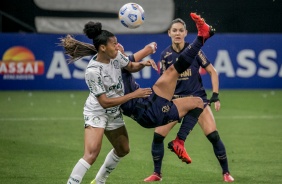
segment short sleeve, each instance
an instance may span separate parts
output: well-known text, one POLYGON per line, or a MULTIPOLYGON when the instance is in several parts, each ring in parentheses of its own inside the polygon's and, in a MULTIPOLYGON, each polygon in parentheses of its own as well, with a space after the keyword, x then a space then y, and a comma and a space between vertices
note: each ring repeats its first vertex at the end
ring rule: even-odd
POLYGON ((85 79, 87 84, 90 91, 94 96, 98 96, 106 92, 103 81, 101 80, 103 79, 101 73, 101 67, 91 67, 93 68, 88 68, 85 75, 85 79))
POLYGON ((118 50, 118 54, 116 58, 119 62, 120 63, 120 67, 122 68, 126 67, 129 63, 130 61, 128 57, 124 55, 119 51, 118 50))

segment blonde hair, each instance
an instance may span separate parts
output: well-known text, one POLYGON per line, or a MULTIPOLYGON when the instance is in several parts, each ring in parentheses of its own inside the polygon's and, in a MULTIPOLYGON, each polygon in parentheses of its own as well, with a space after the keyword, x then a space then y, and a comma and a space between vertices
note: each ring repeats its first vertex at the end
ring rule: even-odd
POLYGON ((69 58, 67 59, 68 63, 72 63, 78 60, 83 57, 88 56, 92 56, 96 54, 97 52, 96 48, 91 44, 90 44, 76 40, 75 38, 70 35, 65 36, 67 37, 61 38, 60 37, 60 41, 59 45, 63 47, 65 51, 65 53, 69 58))

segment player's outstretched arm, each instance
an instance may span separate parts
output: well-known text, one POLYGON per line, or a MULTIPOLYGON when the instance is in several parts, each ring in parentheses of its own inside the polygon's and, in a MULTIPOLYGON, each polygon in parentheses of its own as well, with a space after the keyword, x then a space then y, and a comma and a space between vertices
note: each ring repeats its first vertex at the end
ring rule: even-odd
POLYGON ((144 68, 146 66, 152 66, 152 68, 155 68, 153 69, 158 70, 157 66, 153 59, 148 59, 150 60, 146 60, 139 62, 131 62, 124 68, 127 70, 132 73, 137 72, 144 68))
POLYGON ((218 74, 216 70, 213 66, 212 64, 209 64, 205 69, 209 74, 211 77, 212 89, 213 93, 211 98, 210 99, 209 104, 210 106, 213 102, 214 104, 215 110, 218 111, 220 110, 220 101, 218 95, 219 97, 219 81, 218 74))
POLYGON ((133 54, 134 56, 135 61, 139 61, 146 57, 147 56, 152 54, 156 52, 157 46, 156 42, 151 42, 142 49, 133 54))
POLYGON ((140 88, 132 92, 127 94, 123 96, 111 98, 108 98, 105 93, 97 97, 98 100, 100 105, 104 108, 108 108, 120 105, 132 99, 137 98, 144 98, 149 97, 152 93, 152 89, 150 88, 140 88))
MULTIPOLYGON (((142 49, 133 54, 134 55, 129 56, 130 61, 131 61, 125 69, 132 73, 137 72, 144 68, 146 66, 151 66, 156 70, 158 70, 157 67, 156 63, 151 59, 143 61, 139 61, 141 60, 147 56, 156 52, 157 46, 156 42, 152 42, 148 44, 142 49)), ((124 48, 119 42, 118 47, 119 51, 123 54, 125 55, 124 48)))

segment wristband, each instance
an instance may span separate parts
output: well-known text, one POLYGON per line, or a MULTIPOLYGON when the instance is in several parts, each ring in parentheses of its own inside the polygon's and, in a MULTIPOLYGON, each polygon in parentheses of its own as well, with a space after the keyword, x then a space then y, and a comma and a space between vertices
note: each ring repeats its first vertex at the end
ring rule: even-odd
POLYGON ((213 98, 218 98, 219 94, 220 93, 213 92, 212 97, 213 98))
POLYGON ((131 55, 128 56, 128 57, 131 62, 135 62, 135 58, 133 54, 131 55))
POLYGON ((220 101, 218 97, 220 95, 218 93, 214 92, 213 92, 212 96, 209 101, 209 105, 210 104, 214 102, 220 101))

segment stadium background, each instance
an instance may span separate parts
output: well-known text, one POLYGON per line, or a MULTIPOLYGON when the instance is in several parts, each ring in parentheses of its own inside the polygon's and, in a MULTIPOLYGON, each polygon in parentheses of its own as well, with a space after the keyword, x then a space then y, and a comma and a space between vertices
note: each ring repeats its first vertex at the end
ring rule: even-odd
MULTIPOLYGON (((0 54, 0 81, 2 90, 21 90, 26 89, 37 90, 86 89, 83 72, 87 62, 87 58, 79 61, 75 64, 68 65, 62 49, 57 44, 59 38, 69 33, 74 35, 77 39, 91 43, 81 32, 85 23, 90 20, 97 20, 102 22, 105 28, 117 34, 118 39, 124 46, 127 53, 132 53, 140 49, 149 42, 154 41, 158 42, 158 51, 150 57, 157 61, 159 60, 160 51, 171 43, 166 34, 169 23, 176 17, 180 17, 186 21, 189 32, 187 39, 190 43, 195 36, 195 26, 189 16, 189 12, 198 12, 212 25, 217 29, 217 34, 202 48, 219 73, 221 89, 243 89, 247 88, 254 89, 262 88, 273 89, 282 88, 282 58, 281 54, 282 28, 278 23, 282 21, 279 9, 282 5, 281 1, 272 0, 258 1, 249 1, 238 0, 229 2, 224 0, 195 1, 165 0, 144 0, 135 1, 144 7, 146 15, 144 25, 138 29, 130 30, 123 27, 118 21, 117 14, 120 7, 128 1, 124 0, 117 1, 111 0, 85 0, 81 1, 69 0, 29 0, 23 1, 11 0, 9 1, 1 1, 0 54), (16 58, 14 62, 12 58, 16 58)), ((159 75, 148 67, 141 72, 134 74, 141 86, 151 86, 159 75)), ((208 75, 201 72, 207 89, 211 88, 208 75)))
MULTIPOLYGON (((140 29, 130 30, 123 28, 118 21, 116 12, 126 0, 1 0, 0 5, 0 157, 0 183, 57 184, 65 183, 75 163, 83 153, 83 140, 84 126, 82 111, 88 92, 83 78, 87 58, 68 66, 62 49, 56 45, 60 37, 70 32, 83 41, 92 42, 80 33, 87 20, 101 20, 107 28, 117 34, 119 40, 125 47, 128 53, 135 52, 151 41, 158 41, 158 52, 151 57, 158 61, 161 50, 169 44, 170 40, 165 33, 169 23, 175 17, 181 17, 186 21, 190 34, 186 40, 192 41, 196 33, 195 25, 189 18, 189 11, 196 11, 204 16, 207 21, 216 27, 218 33, 207 42, 203 49, 219 72, 221 109, 218 113, 213 110, 218 129, 227 149, 230 168, 237 184, 276 184, 282 181, 282 164, 281 159, 282 127, 281 102, 282 96, 281 83, 281 39, 282 35, 281 18, 281 0, 197 0, 141 0, 135 1, 142 5, 146 12, 146 22, 140 29), (16 61, 5 59, 11 56, 16 61)), ((185 146, 194 163, 188 165, 181 163, 177 157, 166 148, 163 166, 163 184, 197 183, 222 184, 222 178, 219 165, 214 155, 212 146, 203 134, 200 126, 196 126, 186 141, 185 146)), ((150 148, 154 129, 144 129, 128 117, 124 117, 129 134, 131 150, 107 180, 107 184, 144 184, 143 179, 152 173, 153 166, 150 148)), ((90 183, 104 160, 105 156, 112 147, 105 138, 101 152, 95 163, 86 174, 83 183, 90 183)), ((147 68, 136 75, 142 86, 149 86, 159 75, 147 68)), ((169 134, 165 140, 165 145, 175 137, 180 125, 179 123, 169 134)), ((206 87, 210 88, 210 79, 206 74, 202 73, 206 87)), ((213 93, 208 90, 208 97, 213 93)))

